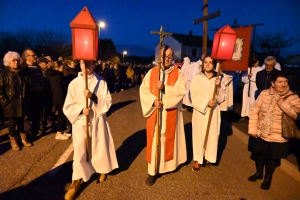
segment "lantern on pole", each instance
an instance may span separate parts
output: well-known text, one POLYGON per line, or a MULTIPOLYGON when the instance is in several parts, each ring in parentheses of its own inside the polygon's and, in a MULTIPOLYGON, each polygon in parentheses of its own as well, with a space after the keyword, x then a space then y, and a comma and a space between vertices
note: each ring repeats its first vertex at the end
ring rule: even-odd
MULTIPOLYGON (((217 77, 219 77, 220 72, 221 68, 221 62, 227 60, 232 60, 232 56, 233 54, 237 36, 236 33, 230 26, 226 25, 217 32, 214 36, 212 52, 211 57, 212 58, 220 61, 217 73, 217 77)), ((211 107, 209 111, 209 116, 206 131, 206 133, 203 146, 203 157, 204 157, 208 139, 210 126, 213 112, 213 107, 211 107)), ((212 100, 215 100, 215 98, 217 91, 217 87, 215 84, 212 100)))
POLYGON ((221 61, 228 60, 232 60, 232 56, 233 54, 236 41, 236 33, 230 26, 226 25, 217 32, 215 33, 213 43, 212 52, 211 57, 216 60, 223 60, 221 61))
MULTIPOLYGON (((98 50, 98 26, 93 17, 89 11, 87 7, 84 7, 82 11, 76 16, 70 24, 72 31, 72 44, 73 58, 74 60, 93 61, 97 60, 98 50)), ((86 119, 86 136, 85 140, 86 146, 86 161, 89 162, 91 153, 90 148, 89 120, 89 116, 87 114, 86 119)), ((85 89, 88 90, 87 68, 85 68, 84 76, 85 80, 85 89)), ((89 109, 88 103, 88 99, 86 96, 86 109, 89 109)))
POLYGON ((73 59, 76 60, 95 60, 97 59, 98 51, 98 25, 89 11, 87 7, 84 7, 82 11, 76 16, 70 24, 70 26, 72 30, 72 43, 73 59))

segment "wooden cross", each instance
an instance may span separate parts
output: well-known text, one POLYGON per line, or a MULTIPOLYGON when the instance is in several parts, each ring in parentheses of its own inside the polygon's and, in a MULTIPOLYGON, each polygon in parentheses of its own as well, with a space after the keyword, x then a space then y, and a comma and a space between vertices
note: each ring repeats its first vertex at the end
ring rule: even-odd
POLYGON ((160 55, 161 57, 162 45, 163 41, 165 36, 168 35, 172 35, 172 33, 168 32, 164 32, 164 28, 162 25, 159 32, 157 31, 151 31, 151 34, 159 34, 160 36, 160 40, 159 44, 160 50, 159 48, 158 63, 158 67, 160 67, 161 62, 160 55))
POLYGON ((220 11, 215 12, 211 14, 208 14, 208 0, 204 0, 204 4, 202 8, 204 17, 194 20, 193 23, 195 25, 199 23, 203 22, 203 28, 202 45, 202 55, 203 53, 206 57, 207 51, 207 44, 208 20, 209 20, 216 17, 220 16, 220 11))
MULTIPOLYGON (((161 109, 157 110, 156 123, 156 133, 155 131, 156 137, 156 147, 155 164, 155 174, 158 174, 159 172, 160 148, 160 110, 161 109)), ((160 40, 159 44, 160 46, 158 58, 158 67, 157 65, 158 73, 158 80, 160 80, 161 59, 162 50, 162 46, 164 38, 167 35, 172 35, 172 33, 166 32, 164 32, 164 28, 162 25, 159 32, 155 31, 151 31, 151 34, 159 34, 160 36, 160 40)), ((157 100, 160 101, 160 91, 158 88, 157 100)))

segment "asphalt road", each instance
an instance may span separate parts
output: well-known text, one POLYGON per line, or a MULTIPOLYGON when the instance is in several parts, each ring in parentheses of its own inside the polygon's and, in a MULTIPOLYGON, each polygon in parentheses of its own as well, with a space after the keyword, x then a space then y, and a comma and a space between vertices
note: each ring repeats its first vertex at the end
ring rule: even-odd
MULTIPOLYGON (((157 200, 180 199, 202 199, 263 200, 295 200, 300 199, 300 174, 296 166, 286 160, 282 160, 282 166, 275 171, 272 184, 270 190, 266 191, 260 189, 261 180, 254 183, 247 181, 247 177, 255 172, 254 162, 249 159, 250 154, 247 150, 247 136, 239 126, 232 122, 232 117, 225 116, 222 122, 219 144, 219 162, 213 166, 202 168, 199 173, 191 172, 192 152, 191 123, 192 112, 184 112, 184 118, 188 160, 174 172, 162 175, 152 187, 146 186, 144 182, 147 177, 147 163, 145 159, 145 148, 146 144, 145 129, 145 120, 142 116, 138 86, 113 95, 113 106, 107 116, 114 140, 118 161, 120 167, 109 174, 107 180, 100 184, 95 183, 98 176, 94 175, 88 182, 82 184, 81 190, 77 198, 81 200, 100 199, 153 199, 157 200)), ((2 129, 0 136, 0 200, 6 200, 23 199, 21 200, 63 199, 65 185, 71 182, 72 168, 72 139, 65 141, 59 141, 55 139, 55 133, 51 131, 34 141, 34 146, 22 148, 19 152, 11 150, 7 134, 7 129, 2 129)))

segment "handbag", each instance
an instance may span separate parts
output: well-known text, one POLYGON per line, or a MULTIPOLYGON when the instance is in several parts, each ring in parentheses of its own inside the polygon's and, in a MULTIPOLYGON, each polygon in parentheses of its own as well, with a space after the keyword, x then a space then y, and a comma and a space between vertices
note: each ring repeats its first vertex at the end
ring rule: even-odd
MULTIPOLYGON (((296 121, 289 116, 283 112, 282 119, 282 137, 288 140, 289 139, 300 139, 300 129, 299 131, 300 126, 300 122, 298 121, 296 121)), ((286 100, 289 96, 294 95, 292 94, 286 96, 282 99, 286 100)), ((298 115, 299 117, 299 112, 298 115)))

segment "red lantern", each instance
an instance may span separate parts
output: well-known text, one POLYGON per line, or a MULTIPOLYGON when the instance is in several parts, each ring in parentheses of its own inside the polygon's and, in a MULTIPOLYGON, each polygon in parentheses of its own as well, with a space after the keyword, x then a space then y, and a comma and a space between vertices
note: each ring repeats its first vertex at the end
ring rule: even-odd
POLYGON ((236 41, 236 34, 234 30, 229 27, 231 26, 226 25, 217 32, 216 33, 214 36, 212 51, 211 57, 216 60, 232 60, 232 56, 233 54, 236 41))
POLYGON ((98 26, 93 17, 89 11, 87 7, 84 7, 82 11, 76 16, 70 24, 70 26, 72 30, 72 43, 73 59, 80 60, 95 60, 97 59, 98 51, 98 26))

